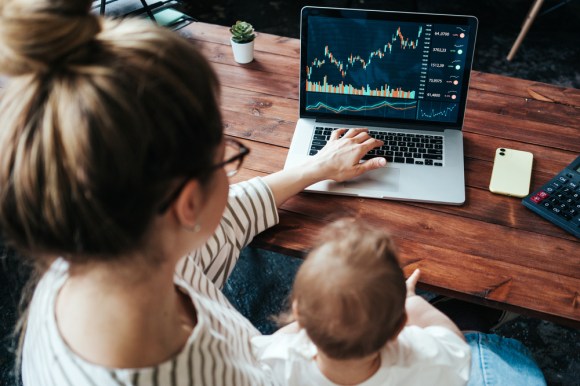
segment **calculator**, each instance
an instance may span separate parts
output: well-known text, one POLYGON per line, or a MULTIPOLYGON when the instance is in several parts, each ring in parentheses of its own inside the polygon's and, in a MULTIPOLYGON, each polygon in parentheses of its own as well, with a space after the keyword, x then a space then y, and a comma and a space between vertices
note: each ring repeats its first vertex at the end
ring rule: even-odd
POLYGON ((569 232, 580 239, 580 155, 575 160, 539 189, 525 197, 522 201, 523 205, 535 212, 549 221, 569 232))

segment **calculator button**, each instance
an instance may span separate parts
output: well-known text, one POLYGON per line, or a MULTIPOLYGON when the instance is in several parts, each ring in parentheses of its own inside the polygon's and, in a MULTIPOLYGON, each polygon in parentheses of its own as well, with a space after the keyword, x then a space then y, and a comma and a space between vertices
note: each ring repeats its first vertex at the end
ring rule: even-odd
POLYGON ((552 193, 556 190, 555 189, 554 187, 549 186, 545 188, 545 191, 548 193, 552 193))
POLYGON ((541 191, 537 193, 537 197, 538 196, 542 199, 544 199, 550 196, 546 193, 547 192, 541 191))
POLYGON ((574 182, 573 183, 572 181, 568 183, 568 187, 572 189, 573 190, 577 188, 578 188, 578 184, 574 182))
POLYGON ((565 183, 569 180, 568 179, 562 176, 560 176, 558 177, 558 181, 559 181, 564 184, 565 183))
POLYGON ((560 188, 562 186, 560 182, 554 181, 553 180, 552 185, 555 188, 560 188))
POLYGON ((553 206, 552 211, 558 214, 561 212, 560 208, 556 207, 554 207, 553 206))
POLYGON ((531 197, 530 198, 531 201, 537 204, 541 202, 542 200, 542 199, 539 194, 537 194, 531 197))

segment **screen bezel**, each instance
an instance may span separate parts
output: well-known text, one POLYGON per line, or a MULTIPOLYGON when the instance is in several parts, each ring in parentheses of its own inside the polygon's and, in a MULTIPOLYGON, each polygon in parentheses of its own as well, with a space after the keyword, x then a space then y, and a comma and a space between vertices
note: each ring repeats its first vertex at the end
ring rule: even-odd
POLYGON ((299 113, 301 118, 314 118, 322 122, 344 122, 348 119, 348 123, 364 125, 414 128, 426 130, 462 129, 465 113, 470 76, 472 67, 478 22, 477 18, 472 16, 398 12, 374 10, 334 8, 305 6, 301 11, 301 53, 299 95, 299 113), (319 16, 339 18, 354 18, 376 20, 406 22, 453 24, 459 26, 468 26, 473 33, 469 33, 466 61, 463 73, 463 82, 461 92, 462 97, 459 104, 458 116, 456 122, 441 122, 391 118, 387 119, 380 117, 362 117, 350 115, 337 115, 332 113, 310 112, 306 110, 306 77, 307 55, 302 53, 307 52, 308 30, 308 21, 310 16, 319 16))

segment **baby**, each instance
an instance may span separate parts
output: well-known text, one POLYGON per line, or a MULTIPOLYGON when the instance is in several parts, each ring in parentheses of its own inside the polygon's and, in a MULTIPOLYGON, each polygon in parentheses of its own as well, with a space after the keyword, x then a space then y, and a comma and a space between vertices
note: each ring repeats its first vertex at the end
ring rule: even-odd
POLYGON ((420 274, 417 269, 406 282, 398 262, 392 241, 388 235, 360 221, 345 218, 328 226, 322 231, 321 241, 310 253, 297 273, 291 297, 293 322, 270 336, 259 336, 252 340, 254 352, 265 368, 269 369, 280 383, 286 385, 447 385, 466 385, 470 367, 470 349, 457 327, 444 315, 415 293, 415 286, 420 274))

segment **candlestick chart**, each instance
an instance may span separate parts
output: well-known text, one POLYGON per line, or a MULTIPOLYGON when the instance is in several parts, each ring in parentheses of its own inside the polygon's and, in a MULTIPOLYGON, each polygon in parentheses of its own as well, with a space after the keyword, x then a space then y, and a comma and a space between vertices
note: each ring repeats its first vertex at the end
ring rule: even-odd
POLYGON ((415 99, 415 90, 418 85, 418 68, 413 69, 413 65, 419 63, 421 53, 418 49, 420 45, 423 26, 414 24, 406 27, 404 31, 400 25, 392 24, 392 33, 383 25, 380 30, 374 30, 372 35, 361 31, 338 38, 336 35, 324 36, 330 29, 324 31, 317 31, 320 37, 310 45, 309 56, 313 57, 306 69, 307 79, 305 87, 307 91, 351 95, 411 99, 415 99), (366 36, 362 40, 364 44, 361 45, 361 33, 366 36))
POLYGON ((307 97, 306 109, 310 111, 322 111, 335 114, 365 115, 406 118, 416 118, 417 99, 423 43, 425 34, 423 25, 416 23, 375 21, 339 20, 320 17, 309 25, 307 56, 304 85, 307 97))
POLYGON ((301 77, 306 110, 314 113, 351 115, 378 118, 389 118, 445 122, 454 122, 458 117, 466 58, 466 46, 469 30, 454 25, 421 23, 401 21, 319 17, 312 17, 308 25, 307 44, 303 53, 301 77))

